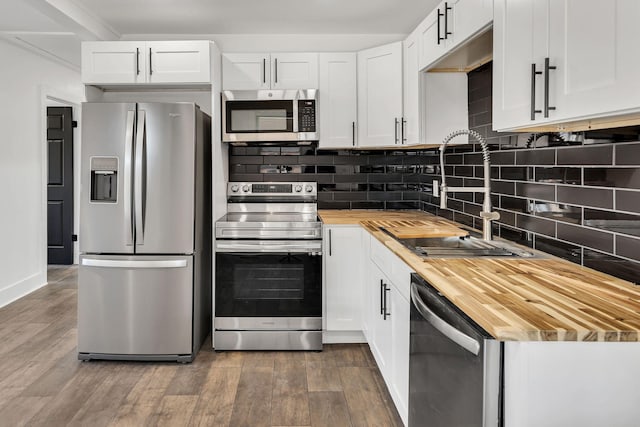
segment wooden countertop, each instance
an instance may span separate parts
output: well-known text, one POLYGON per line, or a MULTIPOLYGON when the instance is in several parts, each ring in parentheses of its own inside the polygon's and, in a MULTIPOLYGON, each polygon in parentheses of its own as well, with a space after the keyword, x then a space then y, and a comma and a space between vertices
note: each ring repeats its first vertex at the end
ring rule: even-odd
POLYGON ((640 288, 627 281, 557 258, 535 259, 512 258, 508 259, 486 258, 458 259, 422 259, 383 232, 378 227, 455 224, 450 221, 421 212, 347 211, 325 210, 318 213, 325 224, 360 224, 489 333, 500 340, 537 341, 640 341, 640 288))

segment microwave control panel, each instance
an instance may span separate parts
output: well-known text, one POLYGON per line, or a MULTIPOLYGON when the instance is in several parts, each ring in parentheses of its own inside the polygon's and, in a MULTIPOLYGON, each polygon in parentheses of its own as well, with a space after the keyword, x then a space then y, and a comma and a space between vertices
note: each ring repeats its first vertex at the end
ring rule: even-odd
POLYGON ((298 132, 316 132, 316 118, 315 114, 316 110, 316 104, 315 100, 298 100, 298 132))

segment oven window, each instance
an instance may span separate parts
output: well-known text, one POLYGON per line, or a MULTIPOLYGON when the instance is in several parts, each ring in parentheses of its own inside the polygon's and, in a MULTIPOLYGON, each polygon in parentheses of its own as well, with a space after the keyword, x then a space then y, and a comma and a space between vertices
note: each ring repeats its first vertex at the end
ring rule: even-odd
POLYGON ((239 264, 234 269, 233 287, 234 299, 239 300, 254 300, 261 299, 284 300, 299 300, 304 298, 304 266, 296 264, 284 264, 280 263, 277 268, 270 264, 251 264, 247 265, 239 264))
POLYGON ((227 133, 258 133, 281 132, 293 132, 293 102, 285 100, 275 100, 271 101, 226 101, 226 125, 227 133))
POLYGON ((321 257, 304 254, 240 254, 216 253, 215 315, 219 317, 292 317, 320 316, 322 309, 322 288, 321 257))

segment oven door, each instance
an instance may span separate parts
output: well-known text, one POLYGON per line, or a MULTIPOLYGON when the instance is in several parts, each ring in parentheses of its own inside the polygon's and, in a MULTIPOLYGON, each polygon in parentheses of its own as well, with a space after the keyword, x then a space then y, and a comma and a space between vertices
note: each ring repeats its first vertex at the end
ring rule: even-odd
POLYGON ((215 308, 215 319, 223 318, 234 323, 244 323, 241 318, 304 318, 311 317, 320 318, 322 310, 322 270, 321 241, 293 241, 289 242, 267 241, 236 241, 237 249, 233 249, 233 244, 218 245, 216 257, 215 308))

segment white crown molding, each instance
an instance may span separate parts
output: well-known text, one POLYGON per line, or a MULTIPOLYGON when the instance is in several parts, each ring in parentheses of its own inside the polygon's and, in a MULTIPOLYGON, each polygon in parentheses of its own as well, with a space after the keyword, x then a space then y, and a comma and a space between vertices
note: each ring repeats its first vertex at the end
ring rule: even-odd
POLYGON ((53 37, 58 36, 77 36, 73 33, 69 32, 45 32, 11 31, 6 31, 4 32, 0 32, 0 38, 16 46, 36 54, 73 70, 77 72, 81 71, 79 64, 75 64, 40 47, 24 39, 29 35, 38 35, 36 36, 48 35, 53 37))
POLYGON ((75 34, 82 40, 119 40, 121 36, 114 28, 81 5, 72 0, 24 0, 46 16, 63 26, 67 29, 75 34))

